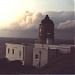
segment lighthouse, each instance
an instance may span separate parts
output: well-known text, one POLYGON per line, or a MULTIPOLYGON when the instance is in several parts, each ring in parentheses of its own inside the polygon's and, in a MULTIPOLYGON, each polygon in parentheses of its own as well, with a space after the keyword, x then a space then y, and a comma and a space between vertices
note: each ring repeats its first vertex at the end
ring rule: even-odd
POLYGON ((47 15, 46 15, 45 19, 42 20, 40 25, 39 28, 39 43, 42 44, 54 44, 54 24, 52 20, 48 18, 50 17, 47 15))

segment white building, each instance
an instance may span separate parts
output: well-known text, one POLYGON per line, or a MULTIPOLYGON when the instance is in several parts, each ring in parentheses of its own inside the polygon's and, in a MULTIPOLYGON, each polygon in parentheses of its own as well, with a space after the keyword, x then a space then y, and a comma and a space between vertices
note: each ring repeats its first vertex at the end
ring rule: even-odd
MULTIPOLYGON (((42 46, 50 49, 50 50, 57 50, 55 49, 60 50, 58 51, 64 54, 70 53, 71 51, 71 46, 74 46, 72 45, 62 44, 56 45, 52 45, 45 44, 42 46)), ((39 48, 43 45, 39 44, 35 44, 34 48, 35 47, 36 48, 37 47, 39 48)), ((54 51, 52 51, 52 52, 53 52, 54 51)))
POLYGON ((27 44, 18 44, 6 43, 6 59, 7 57, 10 61, 17 60, 21 60, 22 61, 24 65, 32 65, 33 61, 32 62, 33 56, 33 45, 27 44))
POLYGON ((56 44, 55 46, 53 45, 48 45, 44 44, 42 48, 42 45, 40 44, 35 44, 33 50, 33 66, 37 66, 35 67, 40 68, 47 64, 48 62, 52 62, 52 59, 56 58, 57 56, 58 49, 57 51, 56 44))
POLYGON ((38 67, 36 68, 40 68, 47 64, 47 63, 52 61, 54 58, 55 60, 58 55, 58 53, 61 53, 66 54, 71 52, 71 45, 64 45, 66 44, 62 45, 64 44, 58 45, 51 45, 45 44, 44 43, 43 48, 41 44, 33 44, 35 45, 27 44, 18 44, 6 43, 6 58, 7 58, 11 61, 17 60, 21 60, 22 61, 24 65, 32 65, 38 67))
POLYGON ((42 67, 48 63, 48 48, 40 47, 35 47, 33 50, 33 66, 37 66, 35 67, 40 68, 42 67))
POLYGON ((60 52, 60 53, 67 54, 71 52, 71 45, 69 45, 61 44, 58 48, 60 52))

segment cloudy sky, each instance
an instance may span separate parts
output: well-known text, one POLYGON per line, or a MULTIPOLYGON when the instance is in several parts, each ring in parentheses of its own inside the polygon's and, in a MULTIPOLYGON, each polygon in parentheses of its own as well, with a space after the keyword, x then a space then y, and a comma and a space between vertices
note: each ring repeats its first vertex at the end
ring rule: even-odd
POLYGON ((38 36, 38 28, 40 23, 43 18, 44 20, 45 15, 48 14, 50 18, 51 19, 52 19, 55 25, 55 38, 62 39, 62 38, 67 39, 73 39, 74 35, 75 22, 74 15, 75 11, 74 7, 74 3, 75 1, 73 0, 0 0, 0 37, 12 37, 27 38, 37 38, 38 36))

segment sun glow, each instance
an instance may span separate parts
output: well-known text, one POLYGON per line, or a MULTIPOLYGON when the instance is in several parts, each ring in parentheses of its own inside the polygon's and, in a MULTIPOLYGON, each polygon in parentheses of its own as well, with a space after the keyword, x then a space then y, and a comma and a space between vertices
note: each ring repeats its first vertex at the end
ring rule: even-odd
POLYGON ((20 6, 21 8, 20 3, 18 0, 0 0, 0 24, 5 24, 11 22, 12 22, 12 19, 13 21, 16 17, 17 16, 20 14, 21 10, 20 6))

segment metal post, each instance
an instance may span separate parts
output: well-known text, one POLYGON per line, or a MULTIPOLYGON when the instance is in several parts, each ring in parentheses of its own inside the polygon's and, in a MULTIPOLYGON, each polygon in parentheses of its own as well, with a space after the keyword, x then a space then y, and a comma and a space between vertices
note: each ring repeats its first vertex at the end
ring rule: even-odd
POLYGON ((41 51, 39 51, 39 68, 41 68, 41 51))

